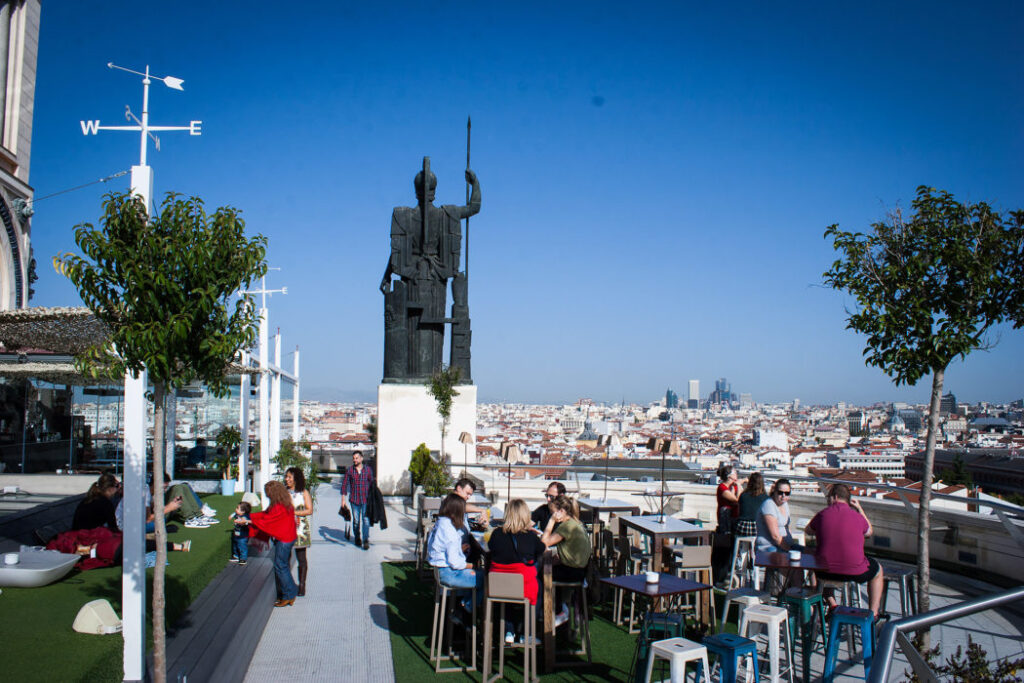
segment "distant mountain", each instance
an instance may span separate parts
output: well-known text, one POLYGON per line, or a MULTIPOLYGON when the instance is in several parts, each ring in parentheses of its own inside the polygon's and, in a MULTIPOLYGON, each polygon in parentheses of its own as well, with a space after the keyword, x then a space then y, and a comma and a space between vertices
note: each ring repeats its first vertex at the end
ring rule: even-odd
POLYGON ((300 390, 300 400, 313 400, 328 403, 344 403, 348 402, 377 403, 376 390, 346 389, 335 387, 308 387, 303 385, 300 390))

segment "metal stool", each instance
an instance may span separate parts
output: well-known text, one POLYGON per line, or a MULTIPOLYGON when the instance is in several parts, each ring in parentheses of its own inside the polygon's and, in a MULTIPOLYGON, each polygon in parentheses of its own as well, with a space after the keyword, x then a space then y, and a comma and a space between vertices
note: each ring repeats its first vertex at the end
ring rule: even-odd
POLYGON ((737 680, 738 662, 745 657, 752 659, 747 668, 748 676, 751 671, 756 678, 758 670, 757 647, 754 641, 734 634, 720 633, 715 635, 705 637, 703 642, 709 653, 718 655, 718 663, 721 667, 721 673, 719 677, 719 683, 733 683, 737 680))
POLYGON ((750 579, 746 584, 757 587, 758 583, 758 569, 754 564, 754 557, 756 536, 737 536, 734 543, 728 588, 731 589, 740 587, 744 585, 740 575, 747 572, 746 566, 748 557, 750 564, 750 579), (747 550, 740 551, 742 545, 748 546, 747 550))
POLYGON ((551 583, 555 590, 562 588, 572 589, 574 595, 570 612, 572 619, 573 630, 578 633, 581 647, 577 650, 569 650, 566 654, 580 655, 585 653, 588 665, 592 660, 592 652, 589 628, 589 608, 587 598, 587 593, 584 581, 572 582, 561 582, 555 581, 551 583))
POLYGON ((898 583, 900 596, 901 616, 905 617, 917 613, 917 596, 915 588, 916 582, 916 569, 909 567, 887 563, 881 563, 883 574, 883 587, 881 612, 888 615, 887 604, 890 580, 898 583))
POLYGON ((641 669, 649 659, 651 644, 656 641, 676 637, 680 638, 684 636, 685 621, 683 615, 675 613, 655 612, 646 612, 641 618, 641 627, 634 653, 634 657, 627 680, 637 681, 641 669))
POLYGON ((750 637, 750 625, 755 624, 761 624, 767 629, 769 661, 770 668, 769 672, 771 683, 778 683, 781 679, 782 670, 780 659, 780 632, 784 635, 787 663, 786 672, 788 673, 789 683, 793 683, 794 663, 792 644, 788 622, 788 612, 785 608, 766 605, 754 605, 745 608, 742 612, 739 630, 739 634, 744 637, 750 637))
MULTIPOLYGON (((860 629, 863 648, 864 677, 866 681, 870 674, 870 668, 872 655, 874 615, 871 610, 840 605, 833 611, 827 646, 824 674, 824 679, 827 683, 831 682, 834 675, 838 658, 839 638, 842 626, 856 627, 860 629)), ((854 652, 851 647, 849 653, 853 661, 854 652)))
POLYGON ((810 660, 813 647, 813 624, 816 606, 821 628, 823 650, 828 646, 825 640, 825 614, 823 597, 820 591, 813 590, 806 588, 790 588, 780 597, 784 606, 796 612, 790 619, 790 630, 791 640, 795 642, 797 628, 800 632, 801 651, 803 663, 803 670, 805 679, 809 677, 810 660))
POLYGON ((451 652, 451 641, 452 619, 448 618, 448 612, 454 605, 454 598, 449 605, 448 600, 449 593, 464 590, 471 591, 472 611, 472 625, 465 628, 472 631, 471 667, 476 670, 476 641, 477 637, 476 622, 476 588, 457 588, 442 583, 439 577, 439 569, 434 567, 435 591, 434 609, 431 639, 430 660, 434 663, 435 673, 443 673, 463 671, 464 667, 450 667, 442 669, 441 664, 443 659, 453 660, 454 656, 451 652), (449 647, 449 653, 443 657, 441 653, 444 640, 442 630, 447 632, 449 647))
POLYGON ((523 679, 528 683, 537 680, 536 633, 536 609, 524 595, 524 577, 517 573, 490 573, 487 577, 487 589, 485 606, 483 681, 489 683, 503 678, 505 642, 503 636, 505 632, 505 606, 509 604, 522 606, 524 610, 524 646, 510 645, 510 647, 524 647, 523 679), (497 676, 490 676, 493 665, 493 605, 499 603, 499 662, 497 676))
POLYGON ((687 663, 694 661, 698 663, 698 672, 703 674, 702 679, 710 682, 707 648, 701 644, 681 638, 672 638, 652 643, 650 655, 648 659, 647 672, 645 680, 650 683, 655 659, 663 659, 669 661, 671 666, 671 683, 682 683, 685 679, 685 671, 687 663))
POLYGON ((737 615, 737 621, 738 621, 743 608, 750 605, 761 604, 769 604, 771 600, 771 596, 768 592, 755 589, 751 587, 741 587, 727 592, 725 599, 719 631, 724 631, 725 624, 727 620, 730 607, 734 604, 738 606, 737 615))

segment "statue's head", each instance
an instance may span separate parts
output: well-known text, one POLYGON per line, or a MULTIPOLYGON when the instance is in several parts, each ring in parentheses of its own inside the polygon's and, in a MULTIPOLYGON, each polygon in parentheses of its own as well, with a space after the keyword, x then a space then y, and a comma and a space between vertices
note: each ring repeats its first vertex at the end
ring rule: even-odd
MULTIPOLYGON (((434 202, 437 181, 436 177, 433 172, 428 172, 427 185, 427 202, 434 202)), ((414 185, 416 194, 418 201, 422 201, 423 197, 423 172, 421 171, 415 176, 414 185)))

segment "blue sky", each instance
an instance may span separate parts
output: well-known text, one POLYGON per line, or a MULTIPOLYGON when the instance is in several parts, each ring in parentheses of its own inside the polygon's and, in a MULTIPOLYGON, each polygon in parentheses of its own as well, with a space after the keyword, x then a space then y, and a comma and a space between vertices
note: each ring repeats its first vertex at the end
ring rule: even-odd
MULTIPOLYGON (((551 402, 577 399, 648 401, 699 377, 704 395, 722 375, 757 401, 926 401, 929 384, 897 389, 882 372, 862 365, 863 339, 845 329, 844 297, 819 285, 834 256, 822 233, 830 223, 862 230, 895 205, 907 206, 920 183, 947 189, 964 201, 986 200, 1001 210, 1024 208, 1024 45, 1024 7, 1017 3, 863 3, 842 9, 817 3, 526 3, 372 3, 155 2, 47 3, 43 4, 30 181, 40 197, 127 169, 139 159, 136 133, 81 134, 80 119, 120 126, 126 105, 141 110, 139 78, 105 68, 108 62, 184 79, 184 93, 153 85, 150 123, 175 126, 202 119, 203 136, 164 133, 160 152, 150 151, 158 197, 171 190, 242 208, 249 231, 269 236, 270 286, 290 289, 271 301, 271 324, 281 327, 287 350, 300 345, 305 396, 373 399, 381 375, 383 327, 379 282, 388 256, 391 208, 415 203, 411 180, 427 154, 439 179, 438 203, 463 203, 467 114, 473 118, 472 165, 481 180, 484 208, 471 222, 470 286, 474 374, 481 400, 551 402)), ((40 270, 33 305, 76 305, 77 294, 50 266, 51 256, 74 249, 72 226, 97 219, 104 191, 127 188, 127 177, 37 202, 32 238, 40 270)), ((997 346, 950 367, 946 385, 962 400, 1008 401, 1024 396, 1024 332, 1004 329, 997 346)))

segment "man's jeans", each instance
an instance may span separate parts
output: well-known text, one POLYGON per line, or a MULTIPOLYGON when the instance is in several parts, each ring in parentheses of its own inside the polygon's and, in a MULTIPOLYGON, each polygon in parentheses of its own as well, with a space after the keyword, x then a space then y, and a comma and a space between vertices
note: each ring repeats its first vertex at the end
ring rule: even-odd
POLYGON ((369 542, 369 522, 366 513, 367 503, 359 504, 349 502, 349 506, 351 511, 353 528, 356 539, 365 542, 369 542))
POLYGON ((277 587, 282 600, 291 600, 297 597, 298 588, 291 574, 289 563, 294 542, 285 543, 274 539, 274 558, 273 565, 277 587))

